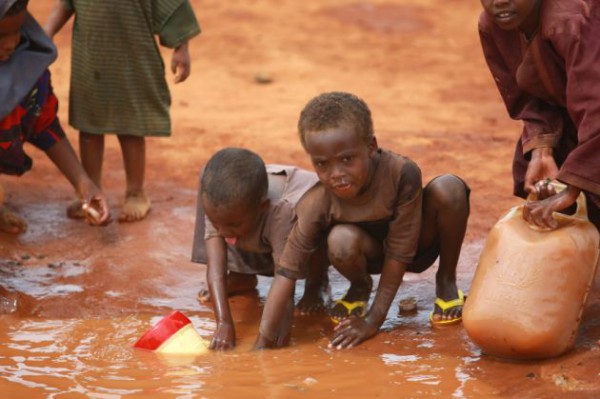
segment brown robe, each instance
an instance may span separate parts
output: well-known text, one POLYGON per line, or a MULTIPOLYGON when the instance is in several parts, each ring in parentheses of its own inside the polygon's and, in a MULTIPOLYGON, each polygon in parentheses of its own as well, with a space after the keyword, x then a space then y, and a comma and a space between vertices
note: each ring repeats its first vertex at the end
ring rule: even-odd
POLYGON ((536 35, 529 41, 518 30, 508 31, 502 30, 484 10, 479 19, 479 32, 485 58, 511 118, 523 121, 524 125, 521 138, 517 145, 513 163, 514 191, 517 196, 525 197, 524 178, 531 150, 542 147, 553 147, 555 159, 560 169, 557 179, 584 190, 588 198, 588 207, 592 221, 600 228, 600 99, 600 3, 596 0, 542 0, 539 28, 536 35))

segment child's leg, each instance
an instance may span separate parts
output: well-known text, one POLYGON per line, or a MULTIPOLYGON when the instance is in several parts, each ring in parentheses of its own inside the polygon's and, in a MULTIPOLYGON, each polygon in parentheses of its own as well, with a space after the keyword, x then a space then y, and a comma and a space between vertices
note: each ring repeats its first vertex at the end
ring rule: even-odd
POLYGON ((0 183, 0 230, 12 234, 21 234, 26 232, 27 228, 27 224, 24 218, 6 208, 4 203, 5 199, 5 192, 3 187, 0 183))
MULTIPOLYGON (((258 282, 256 274, 250 274, 240 273, 232 271, 228 271, 226 283, 227 291, 229 297, 245 293, 254 290, 257 286, 258 282)), ((197 296, 199 301, 203 303, 211 302, 210 292, 207 288, 199 289, 197 296)))
POLYGON ((143 219, 150 210, 151 204, 144 191, 145 161, 145 137, 126 135, 118 135, 119 140, 123 156, 126 176, 126 196, 119 220, 123 222, 131 222, 143 219))
MULTIPOLYGON (((81 162, 83 167, 87 174, 97 187, 101 189, 101 179, 104 150, 104 135, 100 134, 93 134, 82 132, 79 133, 79 145, 81 162)), ((82 207, 81 201, 77 199, 67 207, 67 216, 71 218, 80 219, 85 217, 82 207)))
MULTIPOLYGON (((328 235, 327 243, 330 262, 342 275, 350 281, 350 288, 342 299, 347 303, 367 302, 370 296, 373 282, 368 270, 368 264, 377 260, 381 260, 383 256, 383 248, 381 244, 359 227, 352 225, 336 225, 328 235)), ((348 308, 339 302, 331 310, 331 316, 335 319, 342 319, 348 316, 348 308)), ((351 311, 351 314, 360 314, 366 309, 363 305, 351 311)))
POLYGON ((312 314, 317 313, 323 310, 330 294, 328 274, 329 261, 327 255, 324 244, 311 256, 310 263, 310 268, 305 283, 304 293, 297 305, 297 307, 301 314, 312 314))
MULTIPOLYGON (((456 283, 456 269, 467 225, 469 213, 469 188, 461 179, 452 175, 443 175, 430 182, 424 190, 423 197, 423 222, 419 245, 420 251, 419 258, 423 249, 425 257, 431 252, 439 252, 439 267, 436 277, 436 297, 446 301, 454 300, 459 298, 458 289, 456 283)), ((462 306, 451 307, 444 312, 439 306, 435 305, 433 317, 434 321, 454 319, 462 315, 462 306)), ((435 261, 435 255, 428 260, 435 261)))

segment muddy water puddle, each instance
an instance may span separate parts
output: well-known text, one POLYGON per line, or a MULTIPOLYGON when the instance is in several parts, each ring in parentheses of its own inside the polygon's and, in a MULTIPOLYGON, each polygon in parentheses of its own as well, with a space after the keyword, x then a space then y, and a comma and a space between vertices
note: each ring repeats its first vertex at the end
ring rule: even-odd
MULTIPOLYGON (((170 311, 159 296, 136 298, 152 306, 149 311, 122 310, 122 316, 112 309, 97 312, 113 314, 94 317, 66 317, 68 309, 58 313, 62 317, 52 317, 53 309, 44 307, 43 302, 57 299, 49 294, 51 279, 43 271, 44 265, 19 272, 19 280, 7 280, 21 290, 30 292, 39 304, 37 316, 19 314, 19 310, 0 316, 0 387, 3 398, 237 398, 317 398, 340 397, 427 398, 436 397, 459 398, 516 397, 557 398, 597 398, 600 363, 600 353, 591 341, 583 339, 574 353, 558 360, 530 363, 515 363, 487 357, 470 341, 461 326, 433 330, 428 323, 432 293, 431 276, 408 275, 380 335, 351 350, 339 351, 328 347, 332 326, 326 316, 297 316, 291 346, 280 350, 251 351, 270 278, 261 278, 256 293, 231 298, 238 339, 238 348, 227 352, 212 352, 196 357, 168 356, 131 348, 133 343, 148 329, 170 311), (408 296, 417 298, 418 312, 398 315, 398 301, 408 296), (46 284, 40 283, 46 275, 46 284)), ((172 303, 190 318, 197 332, 208 341, 215 326, 211 311, 200 304, 191 305, 187 299, 172 303)), ((75 300, 78 290, 61 290, 60 296, 71 296, 71 310, 88 306, 75 300)), ((334 297, 347 288, 340 277, 332 274, 332 293, 334 297)), ((76 270, 84 265, 63 264, 66 271, 76 270)), ((589 317, 584 329, 597 328, 589 317)), ((297 298, 302 291, 302 284, 298 284, 297 298)))
MULTIPOLYGON (((63 238, 45 234, 43 230, 33 228, 21 238, 0 244, 0 398, 107 399, 134 398, 321 398, 339 397, 364 398, 567 398, 572 399, 600 397, 600 351, 596 342, 600 334, 598 289, 592 296, 592 304, 585 314, 576 350, 562 358, 543 362, 513 363, 484 356, 470 340, 461 326, 433 330, 428 320, 434 299, 435 266, 421 275, 407 274, 380 334, 354 349, 339 351, 328 347, 333 325, 325 315, 296 317, 290 348, 257 352, 252 350, 264 302, 271 280, 261 276, 256 292, 230 299, 236 327, 237 346, 233 351, 209 353, 195 358, 167 356, 133 349, 132 345, 154 324, 173 310, 179 310, 189 317, 200 335, 209 341, 215 326, 212 310, 195 299, 205 279, 204 267, 188 261, 194 205, 193 198, 185 198, 168 212, 158 207, 149 217, 146 225, 113 225, 103 230, 90 230, 83 224, 64 222, 75 244, 67 245, 63 238), (410 297, 417 299, 417 313, 398 314, 398 301, 410 297), (181 209, 180 215, 172 216, 172 209, 181 209), (173 219, 182 227, 173 229, 173 219)), ((464 244, 458 269, 458 285, 467 293, 483 241, 464 244)), ((341 298, 347 289, 347 282, 331 270, 331 298, 341 298)), ((304 287, 299 281, 295 300, 300 298, 304 287)))
MULTIPOLYGON (((418 314, 412 321, 397 325, 393 331, 350 351, 337 351, 328 347, 328 337, 331 331, 330 322, 322 317, 300 317, 295 326, 295 336, 292 346, 281 350, 254 352, 251 348, 258 321, 245 315, 238 319, 238 348, 229 352, 212 352, 195 358, 159 355, 130 347, 148 327, 161 317, 140 314, 121 318, 99 319, 46 319, 5 316, 0 323, 2 344, 0 364, 1 386, 10 397, 36 397, 65 398, 88 397, 100 398, 145 397, 172 398, 228 397, 273 398, 342 395, 354 397, 386 396, 395 393, 409 393, 415 397, 429 397, 447 392, 463 397, 466 385, 471 379, 465 367, 478 360, 477 350, 461 343, 461 333, 457 330, 450 332, 446 338, 457 346, 449 352, 437 350, 440 334, 420 326, 422 317, 418 314), (467 356, 457 355, 466 351, 467 356)), ((186 311, 199 334, 208 339, 214 327, 213 320, 198 312, 186 311)), ((244 308, 257 299, 240 299, 235 304, 244 308)))

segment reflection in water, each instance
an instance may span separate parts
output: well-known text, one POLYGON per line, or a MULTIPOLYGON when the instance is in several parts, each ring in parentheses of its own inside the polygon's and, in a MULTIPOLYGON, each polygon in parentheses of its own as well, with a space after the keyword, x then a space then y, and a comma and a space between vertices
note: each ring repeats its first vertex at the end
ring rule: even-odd
MULTIPOLYGON (((29 397, 59 397, 67 393, 100 398, 142 397, 177 398, 223 395, 228 397, 285 398, 308 394, 347 394, 365 396, 380 392, 400 392, 405 389, 414 390, 417 386, 423 394, 435 393, 427 388, 448 377, 442 364, 456 363, 459 358, 451 359, 418 351, 406 355, 406 349, 412 345, 410 335, 404 340, 391 340, 384 335, 350 351, 329 350, 327 336, 331 330, 330 321, 315 317, 298 320, 297 330, 309 332, 311 336, 295 338, 294 346, 282 350, 251 352, 252 340, 241 340, 237 350, 194 357, 184 356, 165 356, 141 350, 134 350, 131 346, 147 329, 163 316, 138 315, 110 319, 37 319, 6 316, 0 319, 1 338, 4 343, 0 352, 0 386, 12 395, 25 395, 29 397), (365 385, 365 373, 368 369, 370 383, 365 385)), ((214 327, 213 321, 197 313, 190 318, 196 329, 207 338, 214 327)), ((251 335, 257 326, 257 320, 240 331, 240 336, 251 335)))
POLYGON ((420 357, 413 355, 409 355, 403 356, 392 354, 385 353, 387 354, 382 354, 381 357, 383 361, 386 365, 391 365, 398 364, 404 362, 414 362, 420 359, 418 358, 420 357))
MULTIPOLYGON (((0 390, 2 398, 48 398, 59 399, 82 398, 116 399, 125 398, 264 398, 349 397, 418 398, 447 397, 476 399, 499 396, 508 398, 549 397, 543 394, 569 391, 570 399, 586 398, 596 388, 589 374, 570 376, 560 362, 547 362, 545 366, 504 362, 487 357, 469 340, 461 326, 431 329, 428 318, 433 300, 433 273, 407 279, 391 309, 381 334, 354 349, 341 351, 328 348, 333 325, 325 315, 296 317, 291 347, 278 350, 256 352, 252 349, 270 279, 260 278, 257 293, 230 299, 238 340, 236 350, 210 353, 196 357, 168 356, 131 348, 139 337, 173 309, 178 309, 188 316, 201 336, 209 340, 216 324, 210 309, 193 301, 197 287, 186 275, 198 272, 179 269, 176 280, 170 269, 161 270, 160 279, 141 279, 136 275, 126 276, 136 265, 124 269, 117 263, 105 262, 100 258, 93 264, 64 263, 56 268, 46 264, 17 267, 0 263, 0 274, 4 291, 0 291, 3 306, 8 309, 0 317, 0 390), (415 296, 419 302, 419 312, 406 316, 398 315, 398 301, 405 296, 415 296)), ((331 289, 335 296, 346 291, 345 282, 333 273, 331 289)), ((593 370, 600 367, 597 350, 584 365, 593 370)), ((146 271, 153 266, 145 262, 137 268, 146 271)), ((297 297, 304 291, 298 286, 297 297)))

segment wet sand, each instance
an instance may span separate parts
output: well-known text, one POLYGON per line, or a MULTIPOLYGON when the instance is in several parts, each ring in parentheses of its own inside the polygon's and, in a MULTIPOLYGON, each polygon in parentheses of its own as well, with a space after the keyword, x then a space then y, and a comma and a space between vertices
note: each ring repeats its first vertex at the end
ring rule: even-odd
MULTIPOLYGON (((275 351, 251 352, 270 279, 261 277, 257 293, 231 299, 239 344, 235 350, 195 358, 162 358, 130 347, 154 323, 175 308, 186 314, 203 337, 209 340, 215 325, 211 309, 196 301, 196 293, 205 280, 205 267, 190 262, 198 170, 213 152, 225 146, 245 146, 259 153, 266 161, 311 167, 296 137, 297 114, 311 97, 323 91, 340 90, 355 92, 371 106, 379 145, 411 157, 421 166, 425 182, 440 173, 454 173, 464 178, 472 187, 472 214, 459 265, 459 286, 467 293, 485 237, 497 219, 519 201, 511 196, 510 158, 521 126, 509 120, 481 56, 476 29, 479 2, 440 3, 432 0, 397 0, 382 2, 264 0, 232 2, 192 1, 205 33, 190 44, 194 67, 189 81, 173 87, 173 137, 148 140, 147 189, 154 207, 146 220, 133 224, 112 224, 105 228, 91 228, 83 222, 65 219, 65 210, 74 193, 42 153, 30 147, 35 169, 21 178, 0 177, 7 190, 9 204, 27 218, 30 230, 19 238, 0 233, 0 390, 2 398, 223 398, 227 397, 270 398, 322 397, 483 398, 595 398, 600 396, 600 289, 597 283, 584 314, 575 350, 558 359, 515 363, 486 356, 472 343, 461 326, 433 330, 427 320, 433 304, 435 267, 421 275, 407 275, 380 335, 351 350, 338 351, 327 348, 332 327, 327 316, 296 317, 291 347, 275 351), (418 298, 418 314, 398 316, 398 300, 410 296, 418 298), (273 80, 267 84, 257 82, 257 74, 273 80)), ((61 102, 60 114, 72 142, 77 145, 77 133, 67 126, 70 25, 56 37, 61 57, 52 67, 54 88, 61 102)), ((103 182, 116 218, 123 199, 124 177, 117 139, 108 137, 103 182)), ((43 21, 53 2, 31 2, 32 13, 43 21)), ((348 285, 332 272, 332 297, 339 298, 348 285)))

